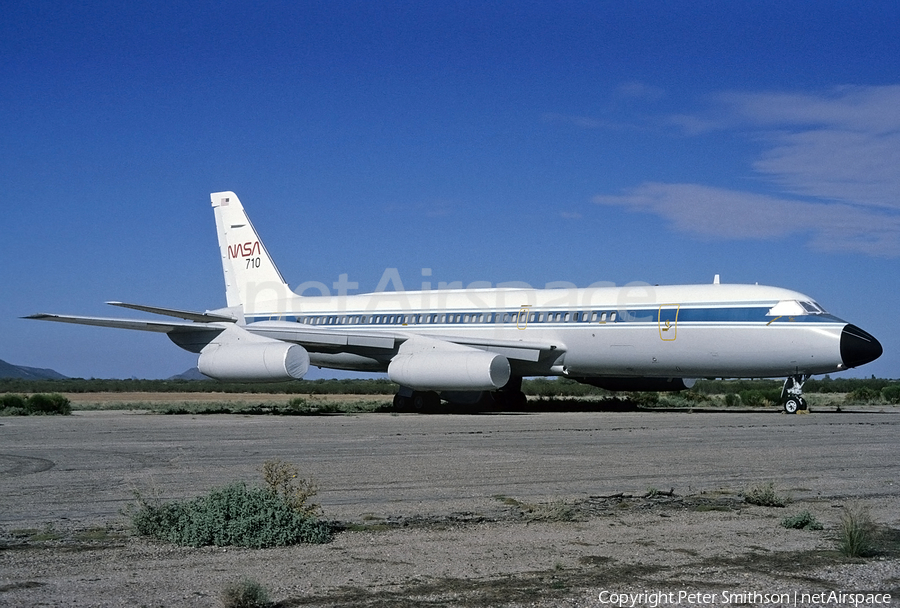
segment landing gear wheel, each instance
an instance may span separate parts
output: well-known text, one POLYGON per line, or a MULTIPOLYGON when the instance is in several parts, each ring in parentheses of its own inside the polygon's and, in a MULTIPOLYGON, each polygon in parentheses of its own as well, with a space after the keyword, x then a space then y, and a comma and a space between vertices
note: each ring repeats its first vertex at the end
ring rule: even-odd
POLYGON ((520 410, 526 407, 527 403, 527 397, 524 392, 520 391, 510 391, 505 396, 505 406, 510 409, 515 410, 520 410))
POLYGON ((396 394, 393 399, 393 408, 397 411, 404 411, 408 409, 409 405, 409 398, 396 394))
POLYGON ((415 391, 412 396, 412 405, 415 411, 427 412, 436 410, 440 404, 440 398, 436 392, 430 391, 415 391))
POLYGON ((784 412, 788 414, 796 414, 798 410, 802 409, 800 403, 800 399, 796 397, 790 397, 783 403, 784 412))
POLYGON ((494 409, 503 410, 521 411, 527 406, 527 397, 521 389, 522 383, 522 376, 512 376, 506 385, 499 390, 492 393, 493 403, 494 409))
POLYGON ((786 378, 782 391, 781 398, 785 413, 790 414, 795 414, 799 411, 803 413, 808 413, 808 406, 806 401, 802 395, 802 388, 804 383, 809 379, 809 375, 797 375, 786 378))

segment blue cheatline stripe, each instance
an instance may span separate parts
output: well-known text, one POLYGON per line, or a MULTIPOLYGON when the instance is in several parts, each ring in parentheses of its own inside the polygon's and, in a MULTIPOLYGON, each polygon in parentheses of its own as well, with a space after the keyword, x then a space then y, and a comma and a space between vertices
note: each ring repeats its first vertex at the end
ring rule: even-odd
MULTIPOLYGON (((772 317, 767 315, 770 306, 756 307, 679 308, 672 306, 657 308, 617 310, 613 309, 568 309, 528 310, 527 326, 565 327, 594 324, 604 315, 606 325, 623 324, 656 324, 660 322, 685 323, 845 323, 841 319, 829 314, 813 314, 793 316, 772 317), (547 321, 548 313, 568 315, 569 321, 547 321), (616 321, 610 320, 614 312, 616 321)), ((455 325, 459 324, 476 326, 497 324, 525 326, 525 316, 519 317, 520 308, 492 313, 481 311, 426 312, 324 313, 301 315, 258 315, 245 318, 247 322, 272 321, 300 322, 316 327, 355 326, 374 327, 403 326, 408 317, 414 318, 408 325, 455 325), (418 316, 428 317, 428 322, 415 322, 418 316), (492 320, 486 321, 484 315, 493 315, 492 320), (469 322, 460 319, 467 317, 471 318, 469 322)))

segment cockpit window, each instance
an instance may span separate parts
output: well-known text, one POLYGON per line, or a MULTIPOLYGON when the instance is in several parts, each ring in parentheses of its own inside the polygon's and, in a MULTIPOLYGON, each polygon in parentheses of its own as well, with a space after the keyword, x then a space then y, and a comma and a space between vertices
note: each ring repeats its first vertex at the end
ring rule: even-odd
POLYGON ((809 301, 783 300, 779 302, 768 311, 767 315, 776 317, 783 316, 798 316, 812 314, 826 314, 823 308, 814 302, 809 301))
POLYGON ((811 301, 804 302, 800 302, 801 306, 810 314, 825 314, 824 309, 816 303, 811 301))

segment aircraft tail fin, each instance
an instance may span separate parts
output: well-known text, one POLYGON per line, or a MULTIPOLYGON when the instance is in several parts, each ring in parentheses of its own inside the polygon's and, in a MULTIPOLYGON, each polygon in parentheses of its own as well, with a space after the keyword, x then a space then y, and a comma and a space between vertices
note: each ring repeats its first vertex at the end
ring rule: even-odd
POLYGON ((243 307, 244 314, 276 314, 287 309, 287 299, 295 297, 278 270, 248 217, 238 197, 232 192, 211 193, 210 198, 215 215, 226 289, 227 307, 243 307))

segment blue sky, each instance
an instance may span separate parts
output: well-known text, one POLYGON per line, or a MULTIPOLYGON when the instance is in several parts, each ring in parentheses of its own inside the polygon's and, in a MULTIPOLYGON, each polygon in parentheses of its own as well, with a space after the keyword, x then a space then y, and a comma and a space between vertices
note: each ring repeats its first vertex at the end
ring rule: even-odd
POLYGON ((26 321, 17 317, 37 312, 123 316, 103 301, 118 300, 201 310, 225 305, 209 192, 231 189, 238 194, 288 282, 333 284, 343 272, 364 291, 374 290, 386 268, 397 268, 408 290, 430 282, 523 281, 538 287, 557 280, 585 286, 595 282, 706 283, 718 272, 724 282, 756 282, 796 289, 880 338, 886 351, 881 359, 850 374, 900 378, 896 296, 900 291, 900 7, 892 2, 330 2, 6 3, 0 26, 0 194, 6 257, 0 268, 0 359, 83 377, 167 377, 196 363, 161 335, 26 321))

